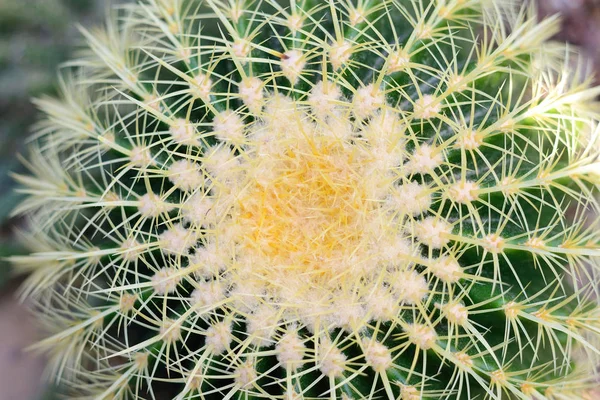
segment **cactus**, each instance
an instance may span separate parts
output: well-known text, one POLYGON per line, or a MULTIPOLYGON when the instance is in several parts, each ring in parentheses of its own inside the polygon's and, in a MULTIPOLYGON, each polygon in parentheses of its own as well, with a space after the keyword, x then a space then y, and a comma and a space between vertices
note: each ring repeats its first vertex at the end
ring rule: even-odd
POLYGON ((599 90, 576 50, 549 40, 558 30, 558 18, 537 21, 534 7, 497 0, 293 0, 289 2, 236 0, 146 0, 116 7, 103 29, 81 29, 90 46, 62 72, 61 97, 36 100, 44 114, 25 162, 31 174, 16 176, 28 198, 14 212, 28 215, 29 224, 22 237, 32 253, 11 260, 30 274, 21 291, 49 334, 35 347, 49 353, 49 375, 61 383, 67 397, 86 399, 578 399, 591 397, 600 351, 598 295, 600 243, 597 191, 600 180, 599 90))

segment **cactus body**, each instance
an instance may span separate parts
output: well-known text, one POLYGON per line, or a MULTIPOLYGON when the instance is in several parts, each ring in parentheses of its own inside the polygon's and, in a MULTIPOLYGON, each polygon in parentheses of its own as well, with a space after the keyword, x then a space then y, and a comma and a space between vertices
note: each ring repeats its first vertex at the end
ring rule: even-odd
POLYGON ((535 21, 532 9, 498 1, 452 0, 329 1, 293 0, 284 6, 275 1, 149 0, 117 9, 104 30, 84 31, 90 46, 62 77, 62 98, 37 100, 45 114, 27 162, 32 174, 18 177, 30 197, 16 212, 28 214, 31 224, 24 236, 33 253, 12 260, 31 274, 22 291, 51 333, 38 345, 51 353, 51 371, 72 398, 197 399, 581 399, 594 385, 600 330, 597 293, 600 246, 597 226, 586 224, 586 215, 596 216, 600 207, 594 198, 600 179, 597 93, 574 51, 547 41, 557 30, 557 20, 535 21))

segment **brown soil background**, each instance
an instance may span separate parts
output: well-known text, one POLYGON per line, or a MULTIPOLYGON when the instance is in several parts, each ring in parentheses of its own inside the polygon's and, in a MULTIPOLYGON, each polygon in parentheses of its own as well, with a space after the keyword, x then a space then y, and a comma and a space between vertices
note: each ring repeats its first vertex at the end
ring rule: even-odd
POLYGON ((581 47, 586 55, 594 65, 597 72, 596 78, 596 82, 600 84, 600 0, 538 0, 540 16, 546 16, 556 14, 561 15, 562 25, 562 30, 556 38, 557 40, 566 41, 577 45, 581 47))

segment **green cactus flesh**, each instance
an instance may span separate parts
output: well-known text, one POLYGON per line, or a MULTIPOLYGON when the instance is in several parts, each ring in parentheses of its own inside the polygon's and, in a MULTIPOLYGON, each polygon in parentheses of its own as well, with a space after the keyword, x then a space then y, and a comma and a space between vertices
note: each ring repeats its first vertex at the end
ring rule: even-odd
POLYGON ((580 399, 593 396, 600 341, 600 315, 597 302, 600 237, 597 227, 600 141, 598 92, 576 50, 549 41, 558 28, 557 18, 537 21, 534 8, 489 0, 332 0, 326 1, 150 0, 117 6, 103 29, 82 30, 90 46, 61 73, 61 98, 36 100, 44 114, 25 162, 32 173, 17 177, 29 198, 14 212, 29 217, 23 239, 32 252, 12 261, 29 274, 22 291, 49 335, 36 346, 49 354, 50 372, 70 398, 92 399, 580 399))

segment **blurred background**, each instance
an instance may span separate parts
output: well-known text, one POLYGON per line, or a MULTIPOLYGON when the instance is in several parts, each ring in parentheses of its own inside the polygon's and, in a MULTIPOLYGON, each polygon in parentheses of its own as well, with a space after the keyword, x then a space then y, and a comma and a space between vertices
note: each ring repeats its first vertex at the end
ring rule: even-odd
POLYGON ((100 23, 108 3, 104 0, 0 0, 0 400, 35 400, 52 398, 52 390, 41 385, 44 360, 22 349, 37 340, 36 331, 24 308, 16 298, 15 292, 20 279, 14 276, 3 258, 23 251, 15 239, 14 230, 19 222, 10 219, 10 211, 21 199, 15 191, 15 185, 9 173, 23 170, 16 155, 23 152, 26 139, 36 118, 36 111, 30 101, 32 97, 55 93, 56 70, 59 64, 70 58, 74 49, 83 42, 76 27, 76 22, 86 25, 100 23))
MULTIPOLYGON (((30 102, 30 98, 56 92, 56 70, 60 63, 66 61, 83 42, 76 28, 76 22, 86 26, 97 24, 103 20, 109 0, 0 0, 0 400, 26 400, 53 399, 52 390, 41 383, 44 364, 43 358, 22 350, 37 339, 36 330, 25 309, 16 298, 16 293, 21 277, 15 276, 3 258, 12 255, 19 254, 22 250, 15 238, 14 231, 20 222, 10 218, 10 211, 21 199, 15 191, 15 185, 9 173, 23 171, 16 155, 24 152, 26 139, 36 118, 36 111, 30 102)), ((600 0, 538 0, 540 15, 562 14, 563 29, 556 39, 567 41, 581 46, 600 72, 600 0)))

